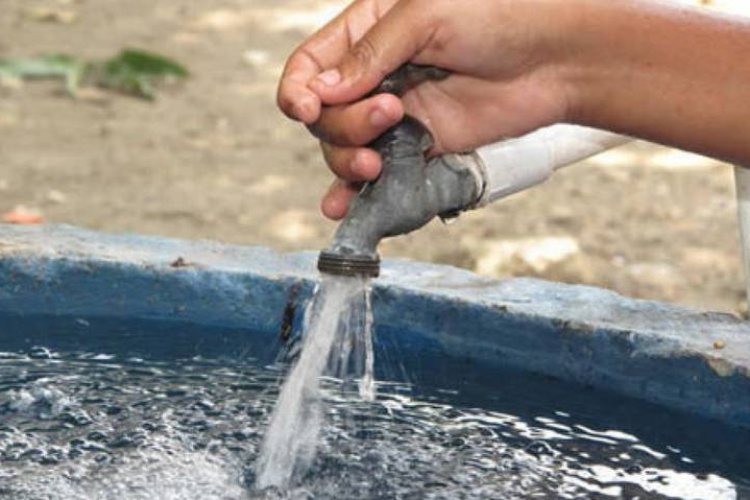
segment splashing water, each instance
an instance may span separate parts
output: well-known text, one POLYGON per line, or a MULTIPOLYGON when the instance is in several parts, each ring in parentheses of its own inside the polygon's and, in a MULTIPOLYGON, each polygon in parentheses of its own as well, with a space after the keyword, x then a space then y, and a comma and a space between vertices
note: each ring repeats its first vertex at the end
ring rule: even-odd
MULTIPOLYGON (((262 430, 279 397, 278 370, 268 365, 272 357, 255 358, 272 337, 257 332, 173 323, 96 318, 86 327, 73 318, 0 317, 0 500, 136 500, 253 499, 257 500, 426 498, 444 499, 611 498, 726 500, 750 498, 750 431, 674 412, 631 399, 496 366, 489 367, 456 358, 414 352, 426 362, 410 371, 419 384, 379 381, 376 401, 364 402, 354 387, 342 391, 340 379, 322 377, 320 383, 326 406, 316 455, 310 468, 285 489, 252 490, 257 478, 256 462, 262 442, 262 430)), ((407 335, 382 327, 382 350, 393 335, 407 335)), ((388 350, 379 351, 380 369, 388 369, 388 350)))
POLYGON ((321 376, 328 375, 340 379, 346 384, 359 377, 359 393, 364 401, 374 400, 373 351, 371 332, 372 316, 368 279, 356 277, 352 278, 325 276, 315 293, 304 316, 304 343, 300 357, 284 383, 258 458, 256 487, 260 489, 271 487, 286 488, 294 478, 304 473, 310 466, 314 458, 324 412, 320 383, 321 376))

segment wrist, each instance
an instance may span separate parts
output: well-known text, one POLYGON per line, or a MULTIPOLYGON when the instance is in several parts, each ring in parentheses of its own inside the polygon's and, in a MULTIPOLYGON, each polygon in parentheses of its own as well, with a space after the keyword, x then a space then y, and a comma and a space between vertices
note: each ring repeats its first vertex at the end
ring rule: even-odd
POLYGON ((622 16, 622 11, 618 12, 618 3, 610 0, 569 0, 565 2, 556 2, 555 23, 558 28, 549 42, 551 51, 550 64, 560 91, 563 108, 563 122, 581 125, 591 125, 595 120, 595 110, 606 97, 607 81, 612 78, 612 73, 621 70, 626 71, 627 61, 618 61, 619 56, 616 52, 619 44, 628 42, 619 40, 618 32, 627 22, 617 16, 622 16))
POLYGON ((611 59, 601 45, 608 42, 602 39, 602 33, 606 38, 613 9, 611 0, 542 0, 525 4, 529 11, 523 14, 531 19, 533 46, 530 73, 536 81, 542 81, 542 88, 549 93, 540 97, 555 105, 549 125, 559 122, 584 124, 601 85, 602 75, 608 72, 607 66, 611 59))

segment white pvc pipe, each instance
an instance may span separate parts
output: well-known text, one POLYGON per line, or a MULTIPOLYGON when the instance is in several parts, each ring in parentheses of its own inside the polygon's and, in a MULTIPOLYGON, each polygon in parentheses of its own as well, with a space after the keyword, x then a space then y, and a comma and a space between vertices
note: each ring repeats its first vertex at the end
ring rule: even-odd
MULTIPOLYGON (((460 155, 460 159, 476 173, 477 181, 483 186, 483 195, 476 206, 481 206, 544 182, 556 170, 631 141, 631 138, 599 130, 572 125, 555 125, 541 129, 522 137, 503 141, 483 147, 467 155, 460 155)), ((750 304, 750 168, 739 167, 735 168, 738 216, 745 279, 746 297, 750 304)))
POLYGON ((735 168, 735 178, 737 197, 738 218, 743 264, 745 276, 746 297, 750 302, 750 169, 737 166, 735 168))
POLYGON ((484 194, 479 205, 483 205, 544 182, 555 170, 580 161, 604 151, 631 141, 631 138, 599 130, 573 125, 552 125, 538 130, 522 137, 503 141, 480 148, 468 156, 479 166, 484 182, 484 194))

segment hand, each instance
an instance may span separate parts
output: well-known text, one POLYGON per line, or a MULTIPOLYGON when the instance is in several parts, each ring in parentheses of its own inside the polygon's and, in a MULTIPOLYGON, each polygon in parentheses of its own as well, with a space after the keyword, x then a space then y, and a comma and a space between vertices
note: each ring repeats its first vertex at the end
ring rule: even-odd
POLYGON ((580 7, 575 0, 462 0, 357 0, 336 18, 307 40, 289 57, 278 91, 278 105, 289 117, 304 122, 321 141, 325 160, 338 178, 322 201, 322 211, 329 218, 338 219, 344 216, 358 183, 376 178, 380 170, 380 159, 374 151, 364 146, 400 120, 405 112, 417 118, 431 130, 435 144, 430 154, 464 151, 510 136, 517 136, 542 126, 564 120, 569 112, 570 97, 563 78, 565 51, 557 49, 567 18, 580 7), (453 74, 447 80, 425 83, 409 91, 401 98, 385 94, 361 99, 389 73, 407 61, 447 69, 453 74))

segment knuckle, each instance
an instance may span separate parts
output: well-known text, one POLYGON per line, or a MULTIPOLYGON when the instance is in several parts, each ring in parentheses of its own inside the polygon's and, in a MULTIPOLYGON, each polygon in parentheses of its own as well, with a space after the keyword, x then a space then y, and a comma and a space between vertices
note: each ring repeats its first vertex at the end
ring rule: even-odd
POLYGON ((360 68, 369 68, 373 62, 378 60, 377 56, 378 52, 372 40, 366 36, 357 42, 351 49, 350 54, 356 65, 360 68))

